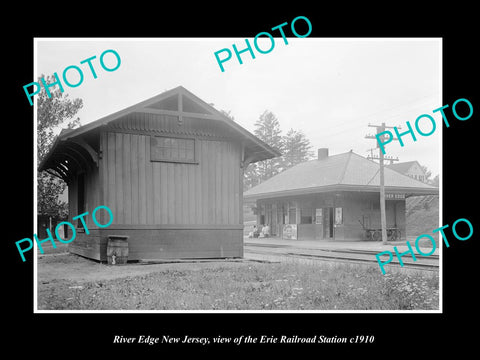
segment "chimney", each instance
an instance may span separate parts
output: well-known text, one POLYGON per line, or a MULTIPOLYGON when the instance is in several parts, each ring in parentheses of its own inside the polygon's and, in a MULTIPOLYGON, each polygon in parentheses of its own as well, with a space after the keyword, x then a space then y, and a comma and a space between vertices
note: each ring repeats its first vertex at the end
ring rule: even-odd
POLYGON ((318 151, 318 160, 323 160, 327 158, 328 156, 328 148, 319 148, 318 151))

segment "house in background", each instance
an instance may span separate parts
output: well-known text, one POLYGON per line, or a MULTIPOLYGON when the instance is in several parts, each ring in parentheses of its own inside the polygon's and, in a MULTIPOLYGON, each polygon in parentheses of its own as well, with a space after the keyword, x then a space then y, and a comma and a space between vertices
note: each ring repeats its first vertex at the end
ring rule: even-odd
MULTIPOLYGON (((365 158, 351 151, 329 156, 328 148, 318 149, 318 158, 296 165, 252 188, 244 193, 245 201, 254 201, 258 225, 269 224, 271 235, 287 239, 340 240, 362 240, 366 238, 365 228, 374 229, 381 228, 380 214, 379 175, 379 164, 365 158)), ((414 196, 439 194, 438 188, 426 184, 386 167, 384 171, 385 179, 387 228, 399 229, 402 240, 406 239, 405 199, 414 196)))
POLYGON ((386 167, 399 172, 412 178, 418 180, 422 182, 426 182, 426 174, 420 164, 416 161, 402 162, 394 164, 386 165, 386 167))
MULTIPOLYGON (((281 155, 278 151, 265 143, 183 87, 179 86, 142 102, 78 128, 62 132, 39 167, 39 171, 47 171, 65 180, 68 184, 69 222, 73 223, 72 218, 87 211, 91 214, 97 206, 107 205, 113 213, 113 223, 105 228, 96 227, 90 215, 85 218, 90 234, 84 232, 80 219, 75 221, 78 236, 69 245, 70 252, 101 261, 106 261, 107 240, 109 235, 128 236, 129 260, 151 259, 243 257, 243 170, 248 164, 281 155)), ((108 223, 108 212, 98 211, 100 224, 108 223)))

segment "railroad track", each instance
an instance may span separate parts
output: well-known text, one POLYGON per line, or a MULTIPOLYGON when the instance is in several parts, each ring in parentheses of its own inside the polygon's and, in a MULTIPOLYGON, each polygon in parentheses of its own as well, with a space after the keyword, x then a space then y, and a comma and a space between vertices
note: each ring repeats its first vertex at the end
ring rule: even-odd
MULTIPOLYGON (((258 244, 246 243, 244 251, 247 254, 255 254, 273 257, 285 257, 301 259, 341 262, 363 264, 378 264, 375 255, 379 252, 371 250, 350 249, 298 248, 288 245, 278 245, 258 244)), ((433 255, 426 257, 416 256, 417 261, 413 261, 412 255, 406 255, 402 257, 404 265, 403 268, 415 269, 429 271, 438 271, 439 267, 439 259, 438 255, 433 255)), ((392 260, 387 266, 402 267, 395 255, 392 260)))

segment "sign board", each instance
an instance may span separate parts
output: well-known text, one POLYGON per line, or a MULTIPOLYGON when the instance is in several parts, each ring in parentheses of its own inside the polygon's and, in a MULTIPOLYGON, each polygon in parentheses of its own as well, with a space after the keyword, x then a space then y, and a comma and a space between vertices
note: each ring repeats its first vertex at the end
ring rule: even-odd
POLYGON ((297 225, 295 224, 287 224, 283 225, 283 233, 282 238, 284 239, 297 240, 297 225))
POLYGON ((405 194, 395 193, 385 193, 385 200, 404 200, 405 198, 405 194))

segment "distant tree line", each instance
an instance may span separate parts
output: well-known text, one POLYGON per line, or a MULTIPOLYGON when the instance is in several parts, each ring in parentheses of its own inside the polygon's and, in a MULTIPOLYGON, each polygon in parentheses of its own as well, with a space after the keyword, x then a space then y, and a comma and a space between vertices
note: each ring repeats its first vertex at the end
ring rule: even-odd
POLYGON ((279 121, 271 111, 265 110, 259 117, 255 124, 254 134, 263 141, 281 152, 282 156, 266 160, 251 164, 245 169, 244 184, 244 190, 251 188, 293 166, 311 159, 313 154, 312 147, 309 140, 302 131, 291 128, 283 136, 279 121))
MULTIPOLYGON (((254 163, 248 165, 244 172, 244 191, 249 189, 293 166, 306 161, 312 159, 313 155, 312 147, 309 140, 303 132, 299 130, 289 129, 285 135, 283 135, 278 118, 270 111, 265 110, 259 117, 255 124, 254 134, 259 138, 269 145, 279 150, 282 154, 282 156, 254 163)), ((422 166, 425 173, 425 183, 435 186, 439 186, 439 174, 432 178, 432 173, 426 166, 422 166)), ((230 111, 221 110, 222 113, 234 121, 230 111)))

